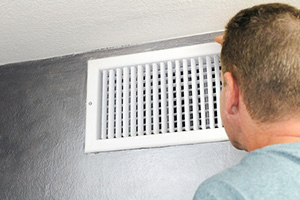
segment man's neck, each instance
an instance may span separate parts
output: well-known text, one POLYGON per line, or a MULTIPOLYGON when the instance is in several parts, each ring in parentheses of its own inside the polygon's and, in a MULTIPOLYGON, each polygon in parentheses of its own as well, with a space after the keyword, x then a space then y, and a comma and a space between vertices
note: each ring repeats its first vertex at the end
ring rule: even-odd
POLYGON ((300 142, 300 118, 292 118, 294 119, 285 120, 277 122, 271 123, 266 123, 258 125, 256 124, 257 125, 252 124, 252 126, 247 127, 246 131, 247 129, 247 150, 250 152, 254 150, 262 148, 266 146, 277 144, 285 143, 289 143, 300 142))

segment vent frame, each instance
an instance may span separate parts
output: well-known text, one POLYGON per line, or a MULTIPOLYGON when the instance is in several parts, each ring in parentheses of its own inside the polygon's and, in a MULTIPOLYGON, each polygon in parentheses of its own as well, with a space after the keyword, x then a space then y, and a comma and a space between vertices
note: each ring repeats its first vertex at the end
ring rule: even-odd
MULTIPOLYGON (((224 128, 217 128, 201 130, 183 131, 171 133, 144 135, 136 135, 136 137, 129 137, 117 138, 101 139, 100 133, 101 125, 99 122, 106 113, 101 111, 102 104, 100 96, 103 92, 108 92, 102 90, 103 85, 100 85, 101 75, 100 71, 115 69, 117 75, 119 67, 144 65, 150 63, 155 63, 179 60, 196 57, 219 54, 221 49, 220 45, 216 43, 208 43, 196 45, 162 50, 126 55, 92 60, 88 61, 87 99, 86 112, 85 152, 87 153, 91 152, 110 151, 128 149, 144 148, 165 146, 197 143, 206 142, 223 141, 228 139, 226 134, 224 128)), ((113 120, 109 118, 107 126, 113 127, 113 120)), ((111 75, 107 81, 114 81, 111 75)), ((218 120, 220 123, 220 114, 218 114, 218 120)), ((109 103, 113 101, 113 99, 108 99, 109 103)), ((217 108, 219 111, 219 103, 217 103, 217 108)), ((116 109, 120 109, 120 106, 116 106, 116 109)), ((168 67, 166 65, 166 71, 168 71, 168 67)), ((140 90, 135 92, 139 94, 140 90)), ((124 112, 129 112, 129 110, 125 110, 124 112)), ((121 119, 119 115, 118 117, 119 121, 121 119)), ((140 70, 136 70, 138 75, 139 71, 140 70)), ((125 118, 128 122, 130 119, 125 118)), ((208 93, 212 93, 211 89, 208 93)), ((192 111, 190 112, 194 113, 197 111, 192 111)), ((111 106, 109 109, 113 109, 111 106)), ((115 89, 120 90, 120 88, 115 89)))

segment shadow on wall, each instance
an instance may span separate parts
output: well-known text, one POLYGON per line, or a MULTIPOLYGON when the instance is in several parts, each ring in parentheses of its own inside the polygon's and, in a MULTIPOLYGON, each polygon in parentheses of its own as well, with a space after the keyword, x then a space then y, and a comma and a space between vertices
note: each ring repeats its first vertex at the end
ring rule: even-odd
POLYGON ((94 154, 84 154, 84 148, 86 91, 87 59, 96 58, 189 45, 211 41, 214 36, 219 33, 202 35, 106 51, 99 51, 83 54, 30 62, 5 65, 0 67, 0 128, 0 199, 129 199, 191 199, 200 182, 213 175, 237 163, 246 153, 234 150, 228 142, 209 143, 183 146, 111 152, 94 154))

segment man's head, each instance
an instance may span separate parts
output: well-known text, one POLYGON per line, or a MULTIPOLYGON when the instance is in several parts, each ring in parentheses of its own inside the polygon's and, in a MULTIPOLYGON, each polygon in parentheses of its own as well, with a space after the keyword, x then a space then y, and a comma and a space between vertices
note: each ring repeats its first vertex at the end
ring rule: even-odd
POLYGON ((293 7, 282 4, 265 4, 246 9, 241 11, 231 19, 226 28, 221 56, 222 68, 222 73, 231 72, 235 78, 241 91, 245 104, 251 117, 259 122, 275 121, 290 114, 296 113, 300 113, 300 11, 293 7))
MULTIPOLYGON (((233 17, 227 25, 222 46, 221 58, 223 78, 225 88, 228 81, 233 81, 230 90, 239 92, 233 95, 229 103, 239 103, 238 99, 240 98, 245 106, 250 118, 257 123, 270 123, 285 119, 294 116, 300 116, 300 11, 293 7, 283 4, 265 4, 243 10, 233 17)), ((227 116, 232 110, 233 114, 235 107, 229 108, 228 102, 223 99, 230 97, 227 87, 227 93, 221 94, 221 108, 228 111, 222 113, 222 119, 228 134, 238 135, 238 130, 233 123, 240 123, 230 121, 232 116, 227 116)))

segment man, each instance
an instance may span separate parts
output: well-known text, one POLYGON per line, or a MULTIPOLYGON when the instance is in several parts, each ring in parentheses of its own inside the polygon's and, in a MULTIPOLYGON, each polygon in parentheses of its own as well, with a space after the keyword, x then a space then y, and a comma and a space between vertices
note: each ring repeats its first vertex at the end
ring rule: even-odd
POLYGON ((224 126, 231 143, 236 148, 250 152, 239 164, 207 180, 201 184, 195 194, 194 199, 256 199, 300 199, 300 10, 285 4, 265 4, 243 10, 231 19, 226 28, 223 41, 222 36, 215 39, 223 45, 221 55, 223 88, 221 94, 221 115, 224 126))

